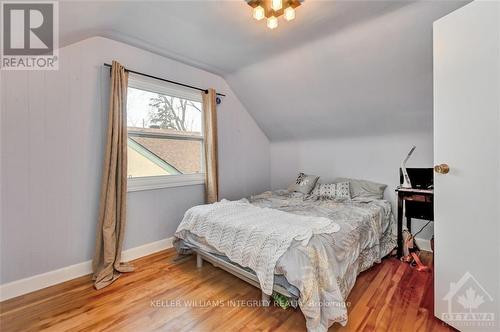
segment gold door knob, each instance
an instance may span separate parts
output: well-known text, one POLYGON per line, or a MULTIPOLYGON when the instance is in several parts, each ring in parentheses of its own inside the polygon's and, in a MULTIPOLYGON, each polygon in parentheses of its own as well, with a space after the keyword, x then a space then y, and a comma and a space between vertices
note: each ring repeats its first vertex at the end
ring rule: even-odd
POLYGON ((446 164, 439 164, 441 165, 436 165, 434 168, 435 172, 441 174, 445 174, 449 173, 449 166, 446 164))

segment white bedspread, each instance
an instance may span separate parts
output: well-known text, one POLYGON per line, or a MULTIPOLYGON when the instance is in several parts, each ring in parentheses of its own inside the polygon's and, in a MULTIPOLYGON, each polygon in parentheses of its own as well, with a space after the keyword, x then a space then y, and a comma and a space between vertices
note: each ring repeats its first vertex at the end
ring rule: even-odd
POLYGON ((249 267, 256 273, 263 291, 267 294, 272 294, 275 268, 278 260, 287 250, 294 240, 306 245, 314 234, 331 234, 339 231, 340 226, 330 219, 323 217, 298 215, 274 209, 258 207, 251 204, 246 200, 232 201, 223 200, 223 201, 209 205, 196 206, 188 210, 177 230, 176 235, 185 230, 197 235, 206 239, 207 243, 226 255, 230 260, 244 267, 249 267))

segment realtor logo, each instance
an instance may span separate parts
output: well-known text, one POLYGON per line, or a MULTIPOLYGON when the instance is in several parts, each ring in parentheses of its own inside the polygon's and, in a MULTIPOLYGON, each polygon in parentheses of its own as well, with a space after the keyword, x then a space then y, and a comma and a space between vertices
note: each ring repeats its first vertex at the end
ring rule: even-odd
POLYGON ((58 49, 58 3, 53 1, 30 2, 20 1, 6 1, 1 3, 2 32, 1 48, 2 46, 1 59, 1 68, 4 70, 53 70, 58 69, 57 55, 58 49))
POLYGON ((457 283, 451 283, 448 293, 444 296, 443 300, 448 302, 448 312, 442 314, 442 319, 449 322, 453 321, 455 326, 495 326, 495 317, 494 312, 489 312, 488 307, 493 302, 493 298, 484 288, 472 274, 466 272, 457 283))

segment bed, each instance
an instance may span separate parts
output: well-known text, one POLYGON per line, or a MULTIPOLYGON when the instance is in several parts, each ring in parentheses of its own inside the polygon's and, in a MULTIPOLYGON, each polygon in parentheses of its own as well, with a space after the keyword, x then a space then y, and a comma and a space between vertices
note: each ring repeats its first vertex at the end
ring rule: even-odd
MULTIPOLYGON (((327 219, 339 228, 334 231, 314 233, 304 241, 300 239, 294 239, 273 265, 272 292, 277 292, 297 301, 305 317, 308 331, 325 331, 335 322, 345 325, 348 319, 345 301, 355 283, 357 275, 388 255, 397 245, 392 231, 394 219, 389 202, 385 200, 364 198, 349 200, 340 200, 324 199, 286 190, 279 190, 258 195, 240 202, 265 210, 278 210, 288 215, 305 216, 327 219)), ((225 254, 235 255, 228 250, 221 250, 222 246, 214 245, 216 241, 208 240, 194 226, 185 226, 182 222, 175 236, 174 245, 180 254, 197 253, 197 264, 201 267, 202 260, 207 260, 257 287, 263 288, 263 300, 268 299, 270 287, 263 284, 263 277, 244 264, 237 264, 225 254)), ((235 211, 229 219, 235 221, 239 219, 235 211)), ((223 226, 217 236, 224 236, 223 226)))

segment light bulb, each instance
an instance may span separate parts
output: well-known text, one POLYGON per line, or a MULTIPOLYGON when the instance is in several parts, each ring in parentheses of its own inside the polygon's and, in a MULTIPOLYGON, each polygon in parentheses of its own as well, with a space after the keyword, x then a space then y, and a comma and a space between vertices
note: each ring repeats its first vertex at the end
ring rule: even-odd
POLYGON ((272 0, 271 4, 271 8, 275 11, 277 11, 281 9, 282 9, 282 0, 272 0))
POLYGON ((259 21, 263 19, 265 16, 265 12, 263 7, 259 5, 253 9, 253 18, 259 21))
POLYGON ((267 27, 270 29, 274 29, 278 27, 278 19, 274 16, 272 16, 267 19, 267 27))
POLYGON ((294 19, 295 17, 295 12, 294 8, 290 7, 287 7, 284 12, 284 18, 288 21, 290 21, 294 19))

